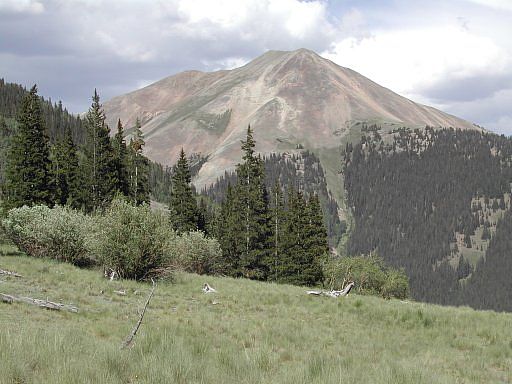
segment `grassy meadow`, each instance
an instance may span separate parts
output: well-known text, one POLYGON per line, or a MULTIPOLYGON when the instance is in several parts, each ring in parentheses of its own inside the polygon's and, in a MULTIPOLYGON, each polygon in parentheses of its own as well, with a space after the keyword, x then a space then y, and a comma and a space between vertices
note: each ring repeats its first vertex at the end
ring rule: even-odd
POLYGON ((79 313, 50 311, 22 303, 0 304, 0 383, 331 383, 510 383, 512 379, 512 314, 476 311, 466 308, 452 308, 356 295, 338 299, 306 296, 304 288, 242 280, 178 273, 172 282, 159 282, 132 348, 121 350, 120 346, 131 330, 151 288, 149 284, 126 281, 107 281, 98 270, 82 270, 67 264, 26 257, 5 243, 0 246, 0 268, 19 272, 24 278, 0 276, 0 292, 78 305, 79 313), (215 294, 202 294, 201 287, 206 281, 219 291, 215 294), (126 296, 116 295, 114 290, 126 290, 126 296))

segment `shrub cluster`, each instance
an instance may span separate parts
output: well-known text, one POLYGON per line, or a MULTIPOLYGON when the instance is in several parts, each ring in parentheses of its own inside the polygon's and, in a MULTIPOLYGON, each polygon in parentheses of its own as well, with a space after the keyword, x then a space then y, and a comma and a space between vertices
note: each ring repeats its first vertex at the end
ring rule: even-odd
POLYGON ((142 279, 152 270, 163 267, 165 263, 169 262, 169 254, 170 244, 176 241, 177 236, 171 229, 167 217, 161 211, 151 211, 148 205, 135 206, 122 199, 116 199, 102 216, 96 217, 101 231, 97 233, 94 243, 94 250, 101 264, 106 268, 112 269, 122 278, 142 279))
POLYGON ((218 263, 222 252, 218 240, 205 237, 204 233, 200 231, 196 231, 182 234, 171 245, 170 253, 171 259, 176 263, 178 267, 188 272, 200 274, 213 274, 218 272, 218 263))
POLYGON ((96 259, 90 251, 90 245, 88 237, 94 227, 92 219, 82 213, 66 207, 57 206, 51 209, 43 205, 29 207, 25 206, 10 210, 2 223, 7 234, 19 248, 30 256, 50 258, 71 263, 80 266, 87 266, 95 263, 96 259))
POLYGON ((327 268, 326 276, 328 276, 327 283, 335 289, 341 289, 343 285, 350 281, 355 281, 355 289, 364 294, 380 295, 386 298, 393 297, 403 299, 409 297, 409 283, 408 278, 403 269, 398 270, 386 266, 382 258, 375 256, 356 256, 354 257, 344 257, 330 262, 327 268))
POLYGON ((67 207, 49 208, 45 206, 22 207, 10 210, 2 223, 7 234, 21 250, 31 256, 51 258, 81 266, 99 265, 115 271, 121 278, 142 279, 150 275, 167 273, 171 270, 178 269, 201 274, 208 273, 215 273, 217 261, 221 255, 221 249, 217 240, 208 238, 201 232, 192 232, 179 235, 171 229, 168 217, 162 211, 152 211, 147 205, 135 206, 122 199, 115 199, 107 210, 102 215, 89 216, 67 207))

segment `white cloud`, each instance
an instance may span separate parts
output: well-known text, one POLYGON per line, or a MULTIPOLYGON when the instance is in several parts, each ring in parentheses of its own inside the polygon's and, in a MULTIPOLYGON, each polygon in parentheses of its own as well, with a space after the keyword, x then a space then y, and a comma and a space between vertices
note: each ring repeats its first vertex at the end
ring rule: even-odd
POLYGON ((44 12, 44 5, 40 1, 34 0, 0 0, 0 12, 28 13, 37 14, 44 12))
POLYGON ((485 6, 501 10, 512 11, 512 1, 508 0, 468 0, 471 2, 485 6))
POLYGON ((472 34, 464 29, 453 27, 434 28, 411 30, 397 30, 376 32, 369 37, 361 38, 347 38, 335 43, 329 51, 325 52, 325 56, 343 66, 349 67, 359 72, 380 84, 386 86, 399 93, 411 95, 428 88, 448 79, 462 79, 478 75, 487 74, 490 70, 494 73, 504 73, 509 70, 511 60, 509 54, 490 39, 472 34))

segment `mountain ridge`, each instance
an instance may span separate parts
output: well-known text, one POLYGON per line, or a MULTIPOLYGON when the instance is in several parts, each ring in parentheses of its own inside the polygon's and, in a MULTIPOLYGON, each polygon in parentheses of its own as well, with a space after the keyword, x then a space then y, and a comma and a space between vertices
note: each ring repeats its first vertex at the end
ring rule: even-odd
POLYGON ((343 144, 343 139, 350 135, 358 123, 371 121, 383 126, 383 133, 389 133, 395 128, 402 126, 421 128, 427 125, 437 127, 455 127, 465 129, 481 129, 471 123, 433 108, 413 102, 374 82, 351 69, 342 67, 304 48, 294 51, 269 51, 238 68, 213 72, 186 71, 165 78, 143 88, 111 99, 104 104, 108 125, 113 126, 119 117, 127 128, 133 126, 138 116, 142 122, 142 129, 146 137, 146 154, 154 160, 169 165, 174 163, 182 146, 187 153, 200 153, 208 159, 193 182, 200 187, 210 184, 227 169, 232 169, 239 160, 239 145, 249 124, 254 128, 258 151, 264 154, 294 150, 298 147, 314 150, 337 148, 343 144))

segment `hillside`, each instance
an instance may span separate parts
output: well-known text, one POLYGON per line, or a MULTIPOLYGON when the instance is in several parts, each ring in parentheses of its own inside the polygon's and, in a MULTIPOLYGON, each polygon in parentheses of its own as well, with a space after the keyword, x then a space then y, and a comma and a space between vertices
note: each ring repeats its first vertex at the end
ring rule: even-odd
POLYGON ((409 278, 413 297, 418 300, 451 305, 470 305, 475 308, 512 311, 512 303, 510 299, 512 266, 510 257, 512 225, 510 198, 512 178, 512 140, 503 136, 473 131, 439 130, 427 129, 422 132, 400 131, 392 145, 384 143, 376 131, 373 136, 366 136, 361 143, 347 147, 344 157, 345 167, 344 171, 348 205, 354 217, 354 223, 347 246, 349 255, 376 252, 392 265, 404 268, 409 278))
POLYGON ((175 282, 159 282, 132 350, 120 350, 120 345, 130 332, 150 289, 150 285, 131 281, 107 281, 98 270, 81 270, 69 265, 18 255, 12 247, 2 244, 0 248, 0 268, 19 272, 24 278, 0 277, 0 292, 72 303, 80 309, 78 313, 48 311, 24 304, 0 304, 0 383, 80 383, 84 382, 111 383, 151 383, 164 382, 187 383, 369 383, 507 383, 512 379, 512 342, 507 335, 512 324, 512 315, 389 300, 354 294, 342 299, 312 297, 305 295, 304 288, 233 279, 183 274, 176 275, 175 282), (217 294, 205 295, 200 290, 205 281, 218 290, 217 294), (116 295, 114 290, 126 290, 126 296, 116 295))
POLYGON ((419 127, 453 127, 477 129, 473 124, 430 107, 415 103, 375 83, 356 72, 340 66, 305 49, 294 51, 270 51, 239 68, 211 73, 188 71, 171 76, 139 90, 113 98, 104 104, 107 120, 110 126, 115 126, 119 117, 126 127, 133 127, 136 117, 141 118, 146 141, 146 153, 148 157, 163 164, 174 164, 182 147, 188 153, 199 153, 207 159, 194 181, 199 189, 212 183, 228 169, 232 169, 239 160, 239 144, 248 125, 253 126, 258 145, 256 149, 263 154, 275 152, 293 151, 300 146, 319 154, 326 172, 330 189, 336 189, 336 173, 339 169, 339 147, 354 136, 360 137, 361 122, 379 123, 387 133, 400 126, 419 127))

